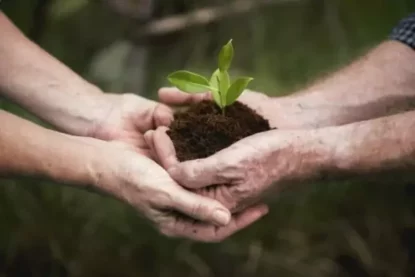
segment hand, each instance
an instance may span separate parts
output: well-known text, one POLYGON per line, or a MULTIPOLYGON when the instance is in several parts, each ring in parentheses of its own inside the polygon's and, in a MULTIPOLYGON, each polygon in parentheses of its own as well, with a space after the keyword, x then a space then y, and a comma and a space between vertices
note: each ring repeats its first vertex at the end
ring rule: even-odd
POLYGON ((248 209, 242 213, 232 217, 227 209, 217 201, 193 193, 178 185, 168 174, 165 170, 153 161, 142 155, 138 154, 135 148, 118 142, 106 142, 98 141, 99 144, 96 151, 92 155, 98 164, 93 171, 93 176, 96 176, 96 184, 98 188, 132 205, 155 224, 162 233, 169 236, 182 237, 208 242, 221 241, 231 234, 249 225, 267 213, 267 207, 261 205, 248 209))
POLYGON ((173 118, 171 109, 164 105, 141 97, 133 94, 111 94, 107 93, 102 95, 107 99, 105 101, 108 111, 93 127, 89 132, 87 136, 108 141, 119 141, 124 142, 137 148, 142 153, 149 156, 148 148, 143 138, 143 134, 147 131, 155 128, 159 126, 168 126, 173 118))
POLYGON ((207 158, 178 163, 172 142, 166 133, 167 128, 162 127, 154 131, 149 131, 145 136, 147 143, 174 180, 183 186, 204 196, 208 196, 219 201, 233 212, 238 212, 261 200, 269 192, 276 193, 285 188, 288 184, 314 177, 322 167, 321 161, 326 162, 329 156, 325 148, 320 146, 318 140, 314 140, 312 133, 301 131, 292 132, 284 131, 269 131, 243 139, 229 147, 207 158))

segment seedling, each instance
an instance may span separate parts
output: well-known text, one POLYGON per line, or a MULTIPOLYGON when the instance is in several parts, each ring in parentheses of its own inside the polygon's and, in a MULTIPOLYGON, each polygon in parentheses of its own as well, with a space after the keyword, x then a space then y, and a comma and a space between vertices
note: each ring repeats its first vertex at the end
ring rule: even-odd
POLYGON ((225 112, 225 108, 233 104, 239 97, 253 79, 250 77, 240 77, 231 83, 231 79, 228 72, 232 62, 234 54, 233 43, 232 45, 232 38, 227 44, 223 46, 219 54, 218 63, 218 68, 214 71, 209 80, 203 76, 189 71, 183 70, 177 71, 169 75, 168 78, 169 82, 181 90, 188 93, 198 93, 210 91, 216 104, 220 107, 223 113, 225 112))

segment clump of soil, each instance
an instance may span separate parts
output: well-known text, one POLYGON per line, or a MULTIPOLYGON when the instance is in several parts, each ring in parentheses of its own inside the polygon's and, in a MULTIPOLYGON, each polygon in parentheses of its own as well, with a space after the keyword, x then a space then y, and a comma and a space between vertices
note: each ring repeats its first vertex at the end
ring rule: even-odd
POLYGON ((263 118, 247 106, 239 102, 235 102, 233 105, 226 107, 225 114, 223 114, 220 108, 212 101, 204 101, 192 105, 184 111, 175 112, 174 120, 167 133, 172 140, 174 144, 179 161, 183 161, 202 158, 205 158, 223 149, 228 147, 239 140, 257 133, 271 130, 268 121, 263 118))

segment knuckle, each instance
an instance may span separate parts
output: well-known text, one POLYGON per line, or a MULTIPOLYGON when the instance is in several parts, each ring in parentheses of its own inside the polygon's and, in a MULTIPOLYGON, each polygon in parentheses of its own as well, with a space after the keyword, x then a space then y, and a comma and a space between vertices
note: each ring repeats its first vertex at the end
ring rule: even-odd
POLYGON ((234 194, 230 188, 233 187, 225 186, 220 186, 215 192, 215 199, 222 203, 224 206, 232 211, 237 205, 238 201, 239 203, 239 198, 234 194))
POLYGON ((229 209, 233 212, 239 212, 243 210, 243 209, 256 201, 259 193, 257 189, 252 186, 244 184, 242 185, 232 186, 230 194, 231 194, 233 199, 234 199, 234 205, 229 209))
POLYGON ((242 184, 233 186, 230 188, 230 192, 233 197, 237 199, 244 199, 255 193, 255 189, 254 187, 247 184, 248 183, 244 183, 242 184))
POLYGON ((197 190, 195 192, 200 195, 212 199, 216 200, 228 209, 232 210, 237 204, 238 200, 235 195, 234 195, 230 189, 233 186, 223 185, 219 185, 215 186, 211 186, 197 190))
POLYGON ((236 174, 234 173, 237 173, 239 168, 237 161, 235 160, 233 156, 228 156, 230 157, 218 158, 211 162, 212 164, 209 174, 215 177, 214 179, 217 179, 217 181, 221 181, 223 183, 227 183, 235 179, 236 174))
POLYGON ((197 180, 197 178, 201 170, 196 169, 199 168, 201 165, 201 160, 195 160, 194 162, 196 166, 191 166, 193 165, 189 164, 184 165, 183 170, 183 174, 188 180, 193 181, 197 180))
POLYGON ((168 216, 164 216, 158 220, 157 219, 156 226, 159 232, 165 236, 173 238, 176 237, 178 237, 178 231, 176 227, 176 219, 175 221, 173 217, 166 215, 168 216))
POLYGON ((166 191, 157 191, 147 197, 148 199, 149 204, 153 207, 155 207, 163 209, 172 209, 174 205, 173 204, 172 197, 170 193, 166 191))
POLYGON ((202 218, 207 216, 210 212, 209 210, 211 210, 203 203, 195 203, 191 209, 191 215, 193 216, 202 217, 202 218))

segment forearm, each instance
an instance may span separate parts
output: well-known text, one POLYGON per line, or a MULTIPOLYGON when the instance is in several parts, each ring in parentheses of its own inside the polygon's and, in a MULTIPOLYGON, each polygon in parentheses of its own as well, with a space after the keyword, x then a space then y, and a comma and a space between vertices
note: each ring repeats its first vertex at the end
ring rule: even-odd
POLYGON ((328 135, 328 142, 332 145, 335 150, 332 162, 334 169, 339 170, 340 173, 345 173, 369 175, 381 173, 389 173, 399 172, 403 173, 412 172, 415 168, 415 112, 407 112, 401 114, 353 124, 347 125, 341 128, 321 132, 320 136, 328 135), (329 132, 333 132, 333 136, 329 136, 329 132))
POLYGON ((415 111, 412 111, 386 117, 339 126, 310 130, 302 132, 302 137, 298 137, 300 131, 294 131, 293 141, 298 152, 297 160, 301 169, 298 173, 293 172, 292 176, 299 176, 306 180, 336 179, 347 177, 360 177, 369 178, 379 176, 385 176, 391 173, 397 178, 410 176, 412 179, 415 166, 415 111))
POLYGON ((89 143, 90 138, 79 138, 66 135, 50 130, 41 127, 6 112, 0 110, 0 120, 1 124, 0 133, 0 175, 9 175, 14 174, 44 177, 58 181, 74 184, 92 184, 96 181, 93 173, 99 158, 96 154, 95 148, 92 143, 89 143))
POLYGON ((285 97, 273 98, 273 100, 266 103, 267 117, 271 118, 271 122, 274 126, 282 129, 311 128, 340 125, 375 118, 409 110, 414 108, 415 92, 415 51, 403 43, 394 41, 386 41, 371 51, 365 56, 338 72, 302 91, 285 97))
POLYGON ((107 104, 102 92, 96 87, 83 79, 57 60, 30 41, 0 12, 0 93, 61 130, 75 135, 86 135, 96 121, 104 117, 102 113, 108 112, 107 104))

